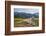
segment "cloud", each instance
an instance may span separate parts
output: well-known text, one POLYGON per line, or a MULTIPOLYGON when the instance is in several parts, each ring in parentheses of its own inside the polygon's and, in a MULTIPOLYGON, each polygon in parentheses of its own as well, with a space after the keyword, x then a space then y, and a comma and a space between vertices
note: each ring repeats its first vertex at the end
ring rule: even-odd
POLYGON ((32 9, 26 8, 14 8, 14 12, 22 12, 34 14, 34 13, 38 13, 39 11, 39 9, 34 9, 30 8, 32 9))

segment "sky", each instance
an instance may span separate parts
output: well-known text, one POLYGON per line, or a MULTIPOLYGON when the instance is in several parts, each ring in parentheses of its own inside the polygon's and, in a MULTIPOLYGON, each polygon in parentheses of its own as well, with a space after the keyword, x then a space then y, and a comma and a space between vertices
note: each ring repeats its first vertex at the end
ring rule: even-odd
POLYGON ((40 12, 39 11, 39 9, 34 9, 30 8, 32 9, 26 8, 14 8, 14 12, 19 12, 30 13, 32 14, 40 12))

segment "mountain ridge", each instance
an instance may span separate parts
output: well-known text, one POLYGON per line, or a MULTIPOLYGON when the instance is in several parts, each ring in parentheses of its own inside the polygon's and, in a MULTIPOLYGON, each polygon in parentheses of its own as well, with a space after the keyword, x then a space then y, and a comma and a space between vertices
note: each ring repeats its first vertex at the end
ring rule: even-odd
POLYGON ((34 13, 34 14, 22 12, 14 12, 14 17, 26 18, 30 18, 34 16, 35 17, 39 17, 39 13, 34 13))

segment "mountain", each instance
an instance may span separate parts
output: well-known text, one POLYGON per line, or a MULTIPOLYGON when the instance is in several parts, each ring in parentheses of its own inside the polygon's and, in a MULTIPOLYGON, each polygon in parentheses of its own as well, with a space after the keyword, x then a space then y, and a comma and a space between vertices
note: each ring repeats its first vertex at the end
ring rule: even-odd
POLYGON ((38 13, 31 14, 35 17, 38 18, 39 17, 39 13, 38 13))
POLYGON ((31 16, 38 17, 39 14, 37 13, 32 14, 28 13, 20 12, 14 12, 14 17, 25 18, 30 18, 33 17, 31 16))

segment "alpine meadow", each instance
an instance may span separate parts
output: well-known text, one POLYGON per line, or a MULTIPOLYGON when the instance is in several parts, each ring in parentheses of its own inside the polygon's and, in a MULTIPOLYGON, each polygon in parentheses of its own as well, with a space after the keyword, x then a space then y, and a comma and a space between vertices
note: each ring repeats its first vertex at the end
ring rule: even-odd
POLYGON ((30 8, 32 9, 26 8, 14 8, 14 27, 35 27, 39 26, 39 10, 38 9, 34 9, 30 8))

